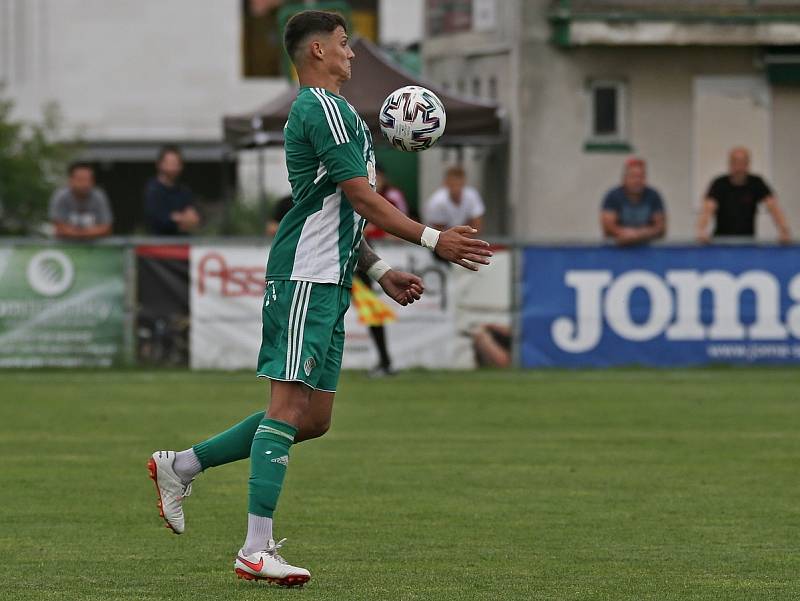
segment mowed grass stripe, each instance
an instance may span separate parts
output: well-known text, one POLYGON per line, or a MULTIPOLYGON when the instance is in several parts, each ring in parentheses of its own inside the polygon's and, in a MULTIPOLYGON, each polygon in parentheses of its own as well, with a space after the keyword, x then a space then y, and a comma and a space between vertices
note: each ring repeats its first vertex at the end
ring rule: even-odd
POLYGON ((187 534, 177 537, 161 526, 144 462, 158 448, 184 448, 262 407, 267 387, 248 373, 152 371, 0 373, 0 599, 255 599, 293 597, 339 600, 523 599, 694 600, 788 599, 800 597, 800 562, 797 558, 800 439, 796 369, 675 371, 413 372, 381 382, 346 373, 336 403, 333 430, 323 439, 295 446, 276 521, 276 535, 289 538, 284 556, 312 570, 313 580, 303 591, 284 591, 236 581, 231 566, 245 529, 247 462, 226 466, 199 476, 187 505, 187 534))

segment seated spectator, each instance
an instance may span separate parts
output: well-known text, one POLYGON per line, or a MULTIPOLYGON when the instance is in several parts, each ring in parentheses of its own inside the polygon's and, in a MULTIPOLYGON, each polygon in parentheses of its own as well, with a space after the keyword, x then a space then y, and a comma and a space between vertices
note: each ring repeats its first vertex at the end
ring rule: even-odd
POLYGON ((444 186, 436 191, 428 201, 424 211, 425 223, 439 230, 445 230, 456 226, 467 225, 480 232, 482 227, 482 218, 485 212, 485 208, 482 198, 476 189, 466 185, 466 174, 462 167, 456 166, 448 169, 445 174, 444 186))
POLYGON ((83 240, 92 239, 110 235, 112 231, 113 216, 108 200, 104 192, 95 186, 94 169, 89 163, 79 162, 71 164, 68 171, 68 185, 54 192, 50 200, 49 209, 49 218, 55 229, 55 235, 61 238, 83 240))
POLYGON ((266 223, 265 234, 270 237, 274 237, 276 235, 280 223, 293 206, 293 200, 291 195, 286 195, 277 201, 274 206, 270 220, 266 223))
POLYGON ((753 237, 755 233, 755 218, 758 205, 763 202, 769 211, 777 228, 780 242, 787 243, 791 241, 791 234, 784 214, 768 184, 759 176, 750 173, 750 154, 748 148, 738 147, 731 150, 729 154, 729 172, 713 180, 705 196, 697 225, 697 239, 702 243, 710 242, 709 225, 711 218, 715 218, 714 237, 753 237))
MULTIPOLYGON (((405 215, 409 216, 409 210, 407 202, 404 195, 400 189, 392 185, 387 177, 385 172, 380 165, 376 165, 376 191, 405 215)), ((373 224, 368 223, 364 230, 364 234, 368 241, 393 237, 373 224)))
POLYGON ((625 162, 622 181, 622 185, 611 189, 603 200, 601 214, 601 224, 604 235, 613 239, 619 246, 629 246, 642 244, 664 236, 666 232, 666 220, 664 204, 660 195, 655 189, 646 185, 646 164, 643 159, 631 158, 625 162))
POLYGON ((186 186, 178 182, 183 169, 183 162, 180 150, 174 146, 165 146, 160 150, 157 161, 157 175, 147 183, 145 193, 145 216, 148 233, 155 235, 184 235, 196 230, 200 224, 200 218, 192 202, 192 191, 186 186))

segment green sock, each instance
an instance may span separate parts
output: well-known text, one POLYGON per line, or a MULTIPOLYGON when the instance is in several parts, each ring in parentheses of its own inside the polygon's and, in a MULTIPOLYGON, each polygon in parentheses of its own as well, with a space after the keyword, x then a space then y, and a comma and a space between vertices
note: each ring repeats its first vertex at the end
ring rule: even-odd
POLYGON ((203 470, 213 467, 244 459, 250 456, 252 442, 259 424, 265 415, 264 411, 254 414, 225 431, 192 447, 199 460, 203 470))
POLYGON ((249 499, 248 512, 253 515, 272 518, 278 500, 288 464, 290 447, 297 432, 296 428, 284 422, 268 418, 264 418, 260 423, 252 440, 251 453, 251 474, 249 480, 249 499))

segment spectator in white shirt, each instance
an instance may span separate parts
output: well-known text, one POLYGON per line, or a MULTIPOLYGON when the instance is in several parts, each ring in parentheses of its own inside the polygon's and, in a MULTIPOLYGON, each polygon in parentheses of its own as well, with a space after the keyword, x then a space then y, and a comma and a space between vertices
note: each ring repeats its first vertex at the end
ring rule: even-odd
POLYGON ((466 185, 466 176, 462 167, 456 166, 447 169, 444 180, 444 186, 436 191, 428 201, 424 211, 425 222, 436 229, 445 230, 456 226, 465 225, 469 226, 480 232, 482 224, 482 218, 485 212, 485 207, 480 195, 476 189, 466 185))

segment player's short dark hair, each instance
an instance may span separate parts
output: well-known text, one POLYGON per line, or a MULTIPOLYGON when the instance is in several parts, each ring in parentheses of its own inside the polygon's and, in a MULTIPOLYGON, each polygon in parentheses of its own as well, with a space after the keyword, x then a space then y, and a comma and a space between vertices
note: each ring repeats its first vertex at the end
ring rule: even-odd
POLYGON ((302 42, 310 35, 321 33, 331 33, 341 26, 347 32, 347 26, 344 18, 339 14, 334 12, 314 10, 306 10, 293 15, 289 20, 284 31, 284 46, 289 57, 294 61, 302 42))
POLYGON ((94 167, 90 162, 84 161, 74 161, 68 165, 67 172, 69 176, 73 175, 75 171, 82 169, 90 170, 90 171, 94 172, 94 167))
POLYGON ((157 157, 157 164, 161 162, 167 154, 174 154, 178 156, 183 161, 183 155, 181 149, 177 146, 172 144, 168 144, 164 145, 159 149, 157 157))

